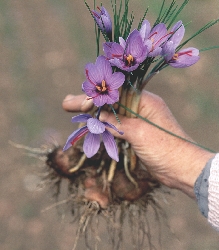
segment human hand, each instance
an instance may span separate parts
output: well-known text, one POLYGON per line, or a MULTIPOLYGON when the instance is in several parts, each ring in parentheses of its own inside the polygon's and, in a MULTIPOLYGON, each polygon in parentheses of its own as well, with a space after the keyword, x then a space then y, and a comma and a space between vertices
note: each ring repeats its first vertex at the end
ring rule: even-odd
MULTIPOLYGON (((215 155, 191 143, 171 135, 163 131, 139 118, 130 118, 118 115, 121 122, 121 124, 118 123, 114 115, 105 111, 101 111, 100 120, 102 121, 106 121, 116 126, 119 130, 124 132, 124 135, 120 135, 112 130, 109 131, 116 137, 127 140, 132 146, 137 155, 150 173, 160 182, 169 187, 179 189, 191 197, 195 197, 193 189, 196 180, 207 162, 207 161, 215 155)), ((141 95, 138 114, 163 128, 179 136, 189 140, 192 140, 183 130, 177 122, 164 101, 158 96, 144 90, 141 95)), ((63 102, 63 107, 66 111, 75 112, 88 112, 92 107, 92 100, 87 100, 85 95, 74 96, 68 95, 63 102)))

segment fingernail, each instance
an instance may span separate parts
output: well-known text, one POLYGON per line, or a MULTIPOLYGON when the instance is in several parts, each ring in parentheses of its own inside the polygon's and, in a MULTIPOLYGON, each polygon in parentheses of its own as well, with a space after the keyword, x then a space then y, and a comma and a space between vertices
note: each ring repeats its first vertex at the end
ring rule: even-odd
POLYGON ((82 103, 81 105, 83 110, 84 109, 91 107, 93 105, 93 101, 94 100, 90 99, 85 98, 82 103))
POLYGON ((74 99, 75 96, 70 94, 68 95, 67 95, 63 101, 65 102, 68 101, 72 101, 70 100, 74 99))

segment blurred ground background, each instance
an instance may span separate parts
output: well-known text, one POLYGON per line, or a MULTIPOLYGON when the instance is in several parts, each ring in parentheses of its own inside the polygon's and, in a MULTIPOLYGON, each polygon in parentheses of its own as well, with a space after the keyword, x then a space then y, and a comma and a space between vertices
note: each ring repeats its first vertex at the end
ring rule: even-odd
MULTIPOLYGON (((36 147, 56 141, 62 145, 73 128, 70 119, 72 115, 63 111, 61 105, 63 99, 67 93, 81 94, 81 84, 84 79, 84 66, 86 62, 95 62, 96 50, 94 40, 93 23, 83 1, 67 0, 0 0, 0 132, 1 136, 0 193, 0 250, 71 250, 75 239, 75 225, 71 223, 72 217, 64 216, 64 212, 69 208, 65 206, 60 206, 61 216, 54 208, 42 214, 42 210, 54 203, 51 198, 51 193, 47 190, 36 191, 38 166, 43 164, 24 155, 22 151, 16 149, 9 144, 9 140, 29 146, 36 147)), ((159 95, 165 100, 184 129, 198 142, 216 151, 219 149, 219 49, 212 51, 203 52, 199 63, 189 69, 176 69, 168 68, 150 82, 147 89, 159 95)), ((177 191, 172 191, 173 195, 166 197, 169 203, 163 206, 170 227, 163 230, 164 236, 158 249, 171 250, 214 250, 219 249, 219 238, 217 234, 200 214, 194 201, 177 191)), ((206 23, 211 20, 219 17, 219 5, 218 0, 192 0, 181 17, 184 23, 192 22, 186 27, 186 38, 206 23)), ((143 11, 149 4, 150 10, 147 18, 153 23, 160 1, 144 0, 135 0, 130 3, 137 21, 143 15, 143 11)), ((200 48, 219 45, 218 25, 198 36, 190 45, 200 48)), ((102 249, 112 249, 109 244, 103 244, 102 249)), ((86 249, 82 241, 77 249, 86 249)), ((104 1, 104 6, 110 6, 110 1, 104 1)), ((131 247, 124 244, 124 249, 132 249, 131 247)))

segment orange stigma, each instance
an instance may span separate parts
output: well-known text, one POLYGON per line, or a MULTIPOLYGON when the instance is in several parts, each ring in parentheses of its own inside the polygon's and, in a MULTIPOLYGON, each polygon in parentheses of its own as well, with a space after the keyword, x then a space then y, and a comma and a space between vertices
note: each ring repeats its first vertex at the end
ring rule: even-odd
POLYGON ((172 58, 173 60, 177 60, 179 57, 180 56, 185 55, 192 56, 192 50, 190 50, 186 51, 177 53, 174 54, 172 58))

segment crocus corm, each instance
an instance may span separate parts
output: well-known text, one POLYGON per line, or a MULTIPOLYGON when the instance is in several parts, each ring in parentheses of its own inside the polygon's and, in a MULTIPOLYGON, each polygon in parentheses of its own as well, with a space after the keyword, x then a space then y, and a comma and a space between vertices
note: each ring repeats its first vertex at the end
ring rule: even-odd
POLYGON ((86 93, 88 97, 92 98, 94 103, 97 107, 103 106, 105 104, 113 104, 119 100, 119 93, 118 88, 124 83, 125 79, 125 75, 121 72, 117 72, 113 73, 111 65, 107 59, 103 56, 99 56, 96 60, 96 64, 88 63, 85 68, 85 72, 87 80, 82 85, 82 90, 86 93))
POLYGON ((102 134, 102 139, 107 152, 109 156, 113 159, 118 162, 119 161, 118 152, 117 146, 113 136, 107 129, 106 131, 106 127, 113 129, 122 135, 124 133, 120 131, 115 127, 115 126, 107 122, 102 122, 88 114, 81 114, 72 118, 71 122, 78 122, 87 123, 86 125, 78 129, 71 134, 68 138, 63 150, 64 151, 71 147, 77 141, 82 137, 86 135, 83 145, 83 150, 86 156, 89 158, 95 155, 99 149, 101 136, 102 134))

